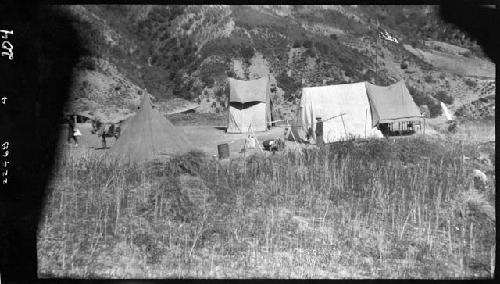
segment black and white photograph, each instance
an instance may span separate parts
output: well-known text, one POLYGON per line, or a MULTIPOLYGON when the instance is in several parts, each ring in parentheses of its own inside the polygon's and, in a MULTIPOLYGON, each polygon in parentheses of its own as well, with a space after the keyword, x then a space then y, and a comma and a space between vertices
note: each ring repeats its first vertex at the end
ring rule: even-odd
POLYGON ((7 6, 0 9, 1 73, 1 126, 0 281, 7 279, 485 279, 494 279, 496 263, 495 92, 498 11, 495 5, 443 1, 442 5, 207 5, 98 4, 7 6))

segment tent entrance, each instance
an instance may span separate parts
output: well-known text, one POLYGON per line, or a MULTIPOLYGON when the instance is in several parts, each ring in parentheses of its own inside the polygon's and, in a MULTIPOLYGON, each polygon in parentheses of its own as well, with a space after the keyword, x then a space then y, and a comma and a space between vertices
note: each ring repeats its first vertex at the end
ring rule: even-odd
POLYGON ((238 110, 242 110, 247 109, 256 105, 262 102, 254 101, 252 102, 247 102, 243 103, 237 102, 230 102, 230 106, 238 110))
POLYGON ((268 124, 271 120, 271 114, 269 88, 269 76, 266 76, 259 79, 247 81, 239 80, 232 78, 228 78, 229 82, 230 92, 228 100, 228 126, 226 132, 229 133, 246 133, 248 128, 250 125, 254 131, 266 131, 268 124))
POLYGON ((247 133, 249 125, 251 125, 253 130, 257 132, 266 131, 267 129, 267 123, 265 114, 266 110, 266 103, 257 102, 237 103, 231 102, 228 111, 228 124, 227 133, 247 133))
POLYGON ((381 131, 384 136, 403 136, 410 135, 414 134, 418 132, 422 129, 421 125, 421 121, 397 121, 399 122, 385 123, 378 123, 377 128, 381 131))

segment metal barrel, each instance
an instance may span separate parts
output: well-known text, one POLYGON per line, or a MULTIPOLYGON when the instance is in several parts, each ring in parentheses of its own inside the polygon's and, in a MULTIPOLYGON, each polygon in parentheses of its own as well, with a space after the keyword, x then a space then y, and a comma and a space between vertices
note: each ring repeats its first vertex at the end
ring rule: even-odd
POLYGON ((226 143, 224 144, 222 144, 218 145, 218 151, 219 159, 222 159, 229 158, 230 153, 229 149, 229 145, 226 143))

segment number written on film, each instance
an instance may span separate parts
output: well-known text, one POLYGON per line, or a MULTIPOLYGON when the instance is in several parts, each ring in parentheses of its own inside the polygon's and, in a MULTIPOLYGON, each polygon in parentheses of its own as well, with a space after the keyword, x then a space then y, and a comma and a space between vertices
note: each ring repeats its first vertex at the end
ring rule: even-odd
POLYGON ((2 184, 7 184, 8 182, 8 167, 9 161, 7 161, 7 159, 9 155, 9 148, 10 144, 7 140, 6 142, 2 143, 1 147, 3 154, 2 152, 2 156, 4 160, 2 163, 1 176, 2 180, 2 184))
POLYGON ((3 40, 1 45, 2 49, 2 56, 8 56, 9 61, 10 60, 13 60, 14 54, 14 47, 11 43, 11 42, 7 40, 9 36, 14 34, 13 30, 0 30, 0 34, 2 35, 2 40, 3 40))

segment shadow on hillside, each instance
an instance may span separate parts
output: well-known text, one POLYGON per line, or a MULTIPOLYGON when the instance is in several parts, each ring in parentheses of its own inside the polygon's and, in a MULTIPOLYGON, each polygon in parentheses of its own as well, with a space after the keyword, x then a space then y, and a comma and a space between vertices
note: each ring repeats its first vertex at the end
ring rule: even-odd
POLYGON ((500 25, 498 19, 499 13, 497 8, 491 8, 483 5, 473 4, 471 0, 466 4, 459 4, 449 1, 440 6, 440 12, 441 16, 444 20, 454 24, 461 30, 465 32, 474 39, 477 40, 478 44, 482 47, 487 56, 496 64, 498 57, 497 27, 500 25))
POLYGON ((2 227, 0 231, 0 268, 2 281, 37 279, 37 259, 36 236, 39 219, 46 194, 46 188, 54 159, 56 147, 61 134, 58 125, 62 118, 62 108, 70 93, 73 68, 84 51, 77 33, 72 26, 72 19, 62 11, 50 6, 42 6, 31 3, 28 5, 14 4, 10 1, 0 6, 0 29, 12 29, 14 33, 8 37, 14 47, 14 58, 11 62, 5 56, 0 57, 1 62, 2 96, 8 97, 6 105, 2 105, 0 127, 1 143, 9 141, 8 172, 8 180, 6 185, 2 184, 0 203, 0 223, 2 227))

